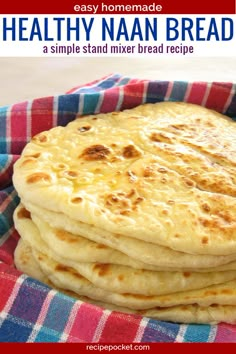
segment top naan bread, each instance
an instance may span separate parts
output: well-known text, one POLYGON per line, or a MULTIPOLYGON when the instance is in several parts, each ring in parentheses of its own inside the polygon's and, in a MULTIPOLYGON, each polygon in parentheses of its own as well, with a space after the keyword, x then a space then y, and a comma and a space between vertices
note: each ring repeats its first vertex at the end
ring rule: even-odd
POLYGON ((65 127, 57 127, 39 134, 32 139, 23 150, 21 158, 15 163, 13 181, 20 197, 27 201, 56 212, 63 213, 76 220, 107 230, 112 233, 119 234, 162 245, 184 252, 200 254, 226 255, 236 252, 236 127, 234 122, 215 112, 196 105, 182 103, 165 102, 161 103, 141 105, 133 109, 105 114, 94 115, 76 119, 65 127))

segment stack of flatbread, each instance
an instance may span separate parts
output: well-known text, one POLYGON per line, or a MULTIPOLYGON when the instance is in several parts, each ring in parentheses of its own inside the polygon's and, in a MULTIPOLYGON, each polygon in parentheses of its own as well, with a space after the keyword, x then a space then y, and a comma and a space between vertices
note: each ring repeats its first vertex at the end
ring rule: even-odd
POLYGON ((154 104, 147 104, 125 111, 81 117, 63 127, 59 126, 36 136, 27 144, 14 168, 13 182, 21 201, 14 214, 15 226, 21 237, 15 253, 15 264, 18 269, 56 288, 106 308, 129 313, 136 313, 162 320, 186 323, 216 323, 221 322, 236 323, 236 124, 225 116, 196 105, 181 103, 166 102, 154 104))

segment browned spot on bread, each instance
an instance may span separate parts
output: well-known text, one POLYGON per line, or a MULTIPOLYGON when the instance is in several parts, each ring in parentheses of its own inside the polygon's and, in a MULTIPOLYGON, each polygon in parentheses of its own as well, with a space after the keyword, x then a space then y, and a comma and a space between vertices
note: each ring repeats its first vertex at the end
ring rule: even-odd
POLYGON ((27 157, 38 158, 41 154, 42 153, 37 152, 39 153, 37 153, 26 155, 24 156, 27 157))
POLYGON ((58 264, 55 266, 55 270, 58 271, 68 271, 69 267, 66 266, 62 264, 58 264))
POLYGON ((172 141, 172 140, 167 134, 160 132, 155 132, 151 134, 150 139, 151 140, 155 142, 164 142, 171 143, 172 141))
POLYGON ((122 207, 128 207, 129 205, 129 201, 125 199, 124 199, 120 201, 122 207))
POLYGON ((33 158, 27 158, 26 160, 25 158, 21 164, 21 166, 24 166, 31 163, 35 163, 37 161, 33 158))
MULTIPOLYGON (((200 223, 205 227, 207 227, 211 225, 212 225, 212 221, 209 220, 204 218, 199 218, 200 223)), ((215 225, 215 222, 214 223, 215 225)))
POLYGON ((76 178, 78 176, 78 172, 77 171, 69 170, 67 171, 65 171, 65 175, 67 175, 69 177, 76 178))
POLYGON ((166 173, 169 171, 164 167, 160 167, 159 169, 158 167, 158 172, 162 173, 166 173))
POLYGON ((62 170, 60 169, 64 169, 68 166, 63 163, 59 163, 55 165, 55 168, 59 169, 62 170))
POLYGON ((205 212, 209 212, 211 209, 210 207, 207 203, 203 203, 201 206, 202 208, 205 212))
POLYGON ((222 294, 226 294, 231 295, 229 294, 234 294, 234 291, 231 289, 222 289, 221 292, 222 294))
POLYGON ((69 268, 68 272, 69 272, 79 279, 85 279, 81 274, 72 268, 69 268))
POLYGON ((226 222, 228 223, 235 222, 236 220, 236 219, 231 216, 230 213, 229 213, 226 211, 221 211, 221 210, 216 214, 226 222))
POLYGON ((146 166, 144 169, 143 176, 147 178, 147 177, 151 177, 155 175, 156 174, 152 166, 146 166))
POLYGON ((81 157, 88 161, 91 161, 102 160, 106 159, 108 154, 110 154, 110 150, 106 147, 102 145, 93 145, 83 150, 82 154, 79 156, 81 157))
POLYGON ((27 177, 26 181, 29 185, 30 184, 36 183, 42 181, 46 182, 50 182, 51 180, 51 178, 49 174, 42 172, 36 172, 32 174, 27 177))
POLYGON ((184 296, 184 299, 187 300, 191 299, 191 297, 189 296, 184 296))
POLYGON ((55 271, 62 272, 66 272, 71 274, 76 277, 80 279, 85 279, 81 274, 74 269, 70 267, 68 267, 62 264, 57 264, 55 267, 55 271))
POLYGON ((168 181, 166 177, 162 177, 160 181, 163 183, 166 183, 168 181))
POLYGON ((37 152, 39 153, 36 153, 31 155, 32 157, 36 158, 40 157, 41 153, 37 152))
POLYGON ((101 244, 96 244, 96 248, 99 249, 108 249, 109 247, 105 245, 101 244))
POLYGON ((118 278, 119 281, 123 281, 124 280, 124 276, 123 275, 119 275, 118 278))
POLYGON ((128 158, 133 158, 138 157, 142 154, 134 147, 136 146, 131 145, 127 145, 129 146, 124 147, 122 151, 122 153, 123 157, 128 158))
POLYGON ((204 236, 201 240, 202 244, 208 244, 209 239, 207 238, 209 237, 204 236))
POLYGON ((116 156, 112 156, 109 161, 111 162, 115 162, 120 161, 120 158, 116 156))
POLYGON ((183 272, 183 276, 186 277, 190 277, 191 276, 191 272, 183 272))
POLYGON ((167 204, 171 205, 175 204, 175 201, 173 200, 169 200, 168 199, 167 204))
POLYGON ((177 130, 184 130, 184 128, 188 127, 184 124, 173 124, 169 126, 172 127, 177 130))
POLYGON ((133 204, 135 205, 140 203, 145 199, 142 197, 138 197, 134 200, 133 204))
POLYGON ((181 310, 184 311, 188 311, 189 309, 187 305, 183 305, 185 306, 181 306, 181 310))
POLYGON ((36 135, 31 139, 35 142, 43 143, 47 142, 47 136, 45 134, 41 133, 40 133, 36 135))
POLYGON ((120 214, 126 216, 130 215, 131 210, 129 209, 125 210, 120 211, 120 214))
POLYGON ((226 225, 231 227, 232 228, 234 227, 236 219, 235 221, 235 219, 231 214, 230 216, 230 212, 224 211, 226 212, 222 211, 214 210, 214 218, 205 218, 201 217, 198 219, 199 221, 204 227, 214 229, 220 229, 225 231, 225 234, 230 234, 230 229, 228 229, 225 227, 226 225))
POLYGON ((83 126, 77 129, 81 132, 82 132, 82 133, 87 131, 91 129, 91 126, 89 125, 85 125, 87 126, 83 126))
POLYGON ((129 193, 127 194, 127 198, 130 198, 135 195, 135 189, 131 189, 129 193))
POLYGON ((77 178, 79 175, 80 174, 76 171, 72 170, 64 170, 59 172, 59 177, 65 178, 69 180, 73 180, 77 178))
POLYGON ((31 219, 31 213, 25 208, 21 208, 17 213, 18 218, 21 219, 25 219, 23 218, 30 219, 31 219))
POLYGON ((151 137, 150 135, 150 140, 151 140, 155 142, 161 142, 162 141, 160 137, 157 133, 152 133, 151 137))
POLYGON ((218 294, 217 291, 212 290, 208 290, 204 292, 205 297, 206 296, 210 296, 213 295, 214 296, 218 294))
POLYGON ((124 192, 118 192, 117 195, 122 196, 126 196, 126 193, 124 192))
POLYGON ((117 203, 119 200, 119 198, 113 195, 111 197, 111 201, 117 203))
POLYGON ((81 197, 75 197, 71 199, 71 202, 75 204, 81 203, 83 200, 83 198, 81 197))
POLYGON ((97 272, 98 272, 99 277, 100 276, 103 276, 110 273, 110 265, 108 264, 96 264, 93 266, 93 270, 97 272))
POLYGON ((124 192, 119 192, 115 194, 108 194, 105 198, 105 203, 107 207, 108 207, 115 212, 114 213, 126 216, 130 215, 130 213, 138 208, 138 204, 142 202, 145 199, 142 197, 137 195, 137 191, 133 188, 131 190, 126 193, 124 192))
POLYGON ((56 237, 61 240, 63 241, 65 240, 69 243, 78 243, 80 240, 80 238, 76 236, 74 236, 68 232, 65 231, 61 229, 56 229, 55 232, 56 237))
POLYGON ((191 180, 188 178, 184 177, 184 181, 187 186, 192 187, 196 184, 191 180))

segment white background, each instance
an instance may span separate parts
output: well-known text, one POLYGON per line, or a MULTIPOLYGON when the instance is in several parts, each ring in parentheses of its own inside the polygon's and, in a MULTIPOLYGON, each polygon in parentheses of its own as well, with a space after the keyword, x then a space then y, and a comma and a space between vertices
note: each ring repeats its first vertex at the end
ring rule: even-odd
POLYGON ((83 84, 113 73, 121 73, 119 74, 145 79, 168 80, 201 81, 226 81, 236 83, 236 57, 180 58, 158 58, 156 59, 146 56, 146 58, 113 58, 109 57, 105 58, 98 57, 88 58, 6 58, 0 58, 0 105, 12 104, 18 102, 39 97, 64 93, 68 90, 80 84, 83 84))

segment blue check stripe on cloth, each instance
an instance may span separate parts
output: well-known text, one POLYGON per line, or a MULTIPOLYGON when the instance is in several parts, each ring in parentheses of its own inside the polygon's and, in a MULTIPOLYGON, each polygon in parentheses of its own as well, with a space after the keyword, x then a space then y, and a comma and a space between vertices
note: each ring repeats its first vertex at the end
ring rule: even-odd
POLYGON ((14 228, 12 214, 19 201, 18 197, 12 185, 11 178, 14 164, 26 143, 30 140, 33 135, 57 125, 65 125, 79 115, 120 110, 133 107, 146 102, 181 101, 196 103, 226 114, 236 121, 236 86, 232 83, 178 82, 151 80, 141 80, 122 76, 115 74, 100 79, 86 85, 75 87, 66 94, 53 97, 47 97, 0 108, 0 295, 0 342, 124 342, 236 342, 236 326, 222 323, 216 326, 202 325, 184 325, 159 321, 135 315, 130 315, 106 310, 63 294, 21 273, 14 268, 14 250, 17 244, 19 236, 14 228))

